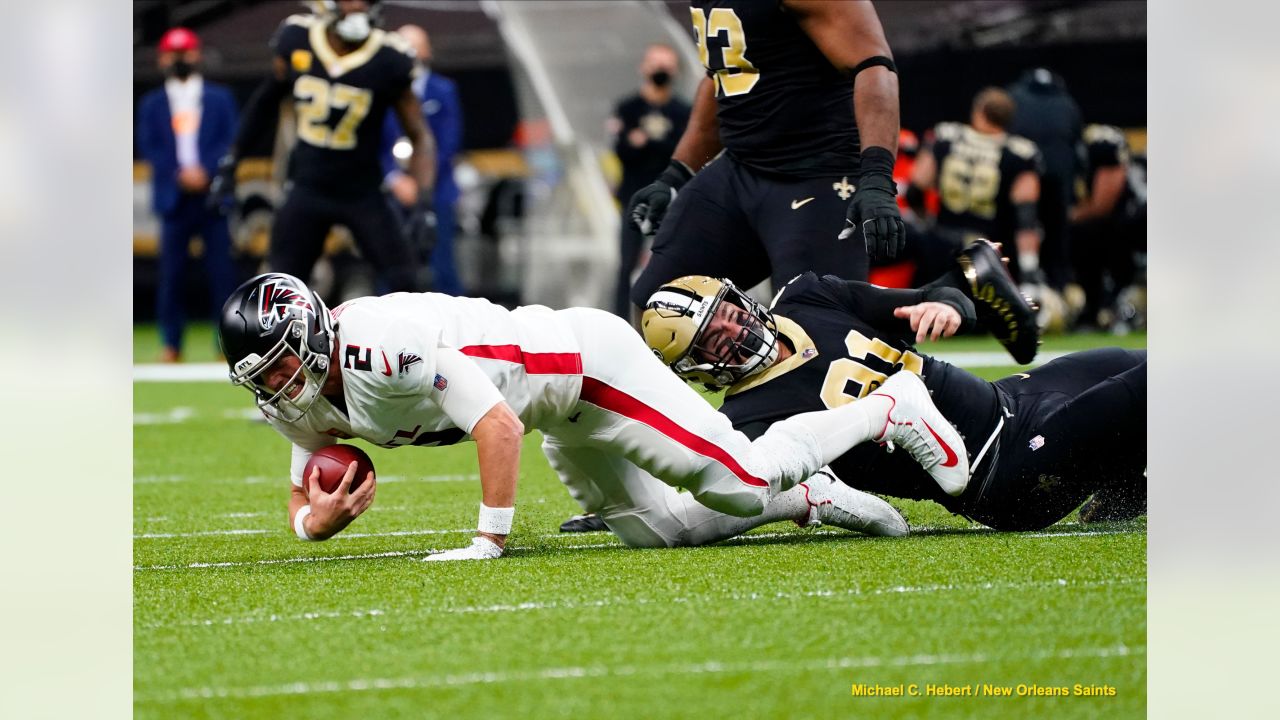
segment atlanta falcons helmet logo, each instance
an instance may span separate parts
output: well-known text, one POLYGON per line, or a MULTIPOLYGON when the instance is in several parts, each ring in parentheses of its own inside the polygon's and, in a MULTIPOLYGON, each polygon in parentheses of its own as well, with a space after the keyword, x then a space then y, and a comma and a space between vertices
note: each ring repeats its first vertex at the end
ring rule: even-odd
POLYGON ((291 308, 299 308, 308 313, 314 315, 314 309, 303 293, 288 285, 280 283, 277 279, 273 279, 259 286, 259 322, 264 332, 272 329, 276 323, 284 320, 289 314, 291 308))

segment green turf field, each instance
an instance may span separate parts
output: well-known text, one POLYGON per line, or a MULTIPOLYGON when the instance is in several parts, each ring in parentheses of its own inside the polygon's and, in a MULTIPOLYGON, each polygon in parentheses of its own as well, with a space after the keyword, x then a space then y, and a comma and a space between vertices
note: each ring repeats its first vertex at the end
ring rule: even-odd
MULTIPOLYGON (((248 393, 220 383, 137 383, 134 387, 134 646, 136 718, 709 718, 1142 717, 1146 707, 1146 522, 1082 527, 1071 518, 1044 532, 997 535, 927 504, 896 501, 915 529, 912 538, 871 540, 832 529, 802 530, 790 524, 768 525, 741 539, 699 549, 627 550, 606 533, 560 536, 555 528, 577 509, 540 454, 536 432, 526 440, 516 523, 507 558, 483 563, 419 563, 422 554, 465 544, 475 523, 479 493, 473 445, 391 451, 367 446, 380 474, 376 502, 348 531, 325 543, 300 543, 286 525, 288 445, 256 416, 248 393), (1113 687, 1114 695, 1052 697, 1018 692, 1079 685, 1113 687), (918 690, 920 697, 856 697, 854 684, 918 690), (926 697, 928 685, 947 685, 979 696, 926 697), (984 696, 985 687, 1010 689, 1011 697, 984 696)), ((1113 342, 1105 338, 1065 339, 1062 350, 1113 342)), ((135 338, 135 358, 150 361, 148 331, 135 338)), ((1114 343, 1141 348, 1146 338, 1131 335, 1114 343)), ((996 378, 1013 370, 993 367, 982 374, 996 378)), ((946 349, 990 349, 984 344, 946 349)))

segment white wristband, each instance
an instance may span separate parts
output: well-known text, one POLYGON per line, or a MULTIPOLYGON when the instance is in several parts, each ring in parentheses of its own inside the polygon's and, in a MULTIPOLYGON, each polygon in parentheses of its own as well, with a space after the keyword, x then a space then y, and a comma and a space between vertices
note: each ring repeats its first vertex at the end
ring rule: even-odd
POLYGON ((480 508, 478 524, 478 531, 498 535, 510 535, 514 513, 514 507, 502 508, 492 508, 487 506, 482 502, 480 508))
POLYGON ((307 541, 311 541, 315 539, 306 532, 304 519, 311 514, 311 509, 309 504, 300 508, 295 515, 293 524, 296 535, 301 539, 307 541))

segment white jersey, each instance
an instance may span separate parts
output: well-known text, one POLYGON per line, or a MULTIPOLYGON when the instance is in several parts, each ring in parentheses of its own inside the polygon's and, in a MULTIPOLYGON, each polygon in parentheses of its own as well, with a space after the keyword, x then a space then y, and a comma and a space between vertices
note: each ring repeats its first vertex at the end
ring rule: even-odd
POLYGON ((530 430, 570 412, 581 392, 581 363, 577 340, 554 311, 539 305, 508 310, 484 300, 429 293, 397 293, 385 296, 357 298, 334 309, 336 360, 342 372, 345 413, 322 396, 304 417, 293 423, 271 420, 272 425, 295 444, 290 475, 294 485, 303 485, 302 471, 311 452, 342 438, 357 437, 382 447, 447 445, 465 440, 480 418, 497 403, 504 400, 530 430), (457 368, 455 351, 463 354, 482 370, 489 382, 463 376, 468 368, 457 368))

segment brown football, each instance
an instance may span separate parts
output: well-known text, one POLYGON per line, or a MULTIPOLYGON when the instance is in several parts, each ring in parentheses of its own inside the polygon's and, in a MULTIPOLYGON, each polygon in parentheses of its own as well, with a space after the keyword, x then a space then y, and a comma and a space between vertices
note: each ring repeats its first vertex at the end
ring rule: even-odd
POLYGON ((350 492, 354 492, 365 480, 368 473, 374 471, 372 462, 368 455, 360 448, 350 444, 335 444, 318 450, 312 454, 305 467, 303 475, 304 482, 308 482, 313 469, 318 467, 320 471, 319 484, 322 490, 328 493, 335 492, 352 460, 358 463, 355 476, 350 487, 350 492))

